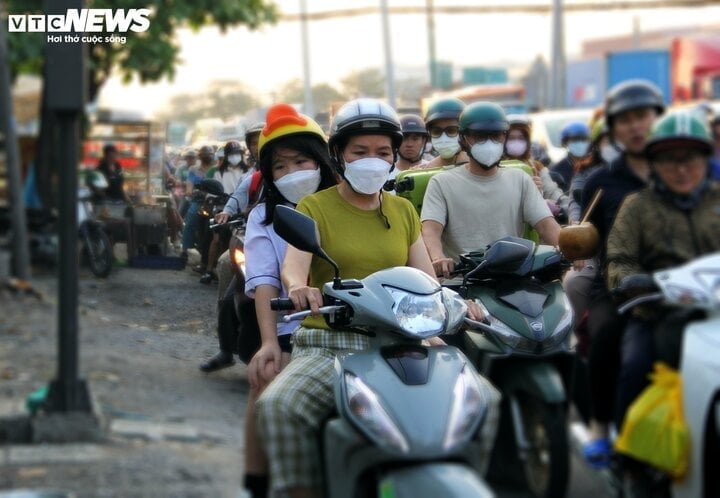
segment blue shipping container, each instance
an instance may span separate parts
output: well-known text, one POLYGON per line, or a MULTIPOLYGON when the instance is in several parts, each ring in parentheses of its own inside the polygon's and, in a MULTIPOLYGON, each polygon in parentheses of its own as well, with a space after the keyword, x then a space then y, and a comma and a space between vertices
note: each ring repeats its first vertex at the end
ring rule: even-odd
POLYGON ((569 62, 566 67, 566 94, 565 103, 567 107, 593 107, 602 104, 604 100, 606 76, 605 75, 605 62, 604 58, 597 58, 585 60, 569 62))
POLYGON ((671 93, 671 64, 669 50, 637 50, 632 51, 612 53, 607 55, 607 87, 610 88, 614 85, 626 80, 639 78, 649 80, 658 86, 662 92, 666 103, 670 103, 671 93))

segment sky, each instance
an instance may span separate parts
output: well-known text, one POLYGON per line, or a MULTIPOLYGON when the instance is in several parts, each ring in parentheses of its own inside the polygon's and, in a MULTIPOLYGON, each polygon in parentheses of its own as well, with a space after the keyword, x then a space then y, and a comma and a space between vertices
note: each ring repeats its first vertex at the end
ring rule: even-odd
MULTIPOLYGON (((303 76, 299 22, 281 22, 253 31, 240 26, 222 34, 214 27, 204 28, 196 33, 184 28, 178 31, 182 63, 177 67, 175 80, 142 85, 136 81, 124 86, 118 77, 112 77, 101 90, 99 107, 122 108, 140 111, 148 115, 161 109, 170 96, 180 93, 201 91, 212 80, 233 79, 242 81, 270 101, 275 90, 283 83, 303 76)), ((438 14, 435 19, 437 60, 452 62, 455 67, 478 65, 527 65, 540 54, 549 62, 551 42, 551 18, 544 14, 504 14, 462 15, 438 14)), ((311 80, 313 84, 324 82, 337 85, 342 77, 355 70, 371 67, 384 67, 384 54, 380 14, 309 22, 311 80)), ((703 24, 705 20, 720 19, 720 7, 690 8, 635 11, 567 12, 565 18, 565 44, 568 59, 578 58, 583 40, 632 34, 634 17, 638 17, 640 29, 649 31, 664 28, 703 24)), ((425 15, 395 15, 390 18, 392 56, 397 80, 409 75, 404 68, 417 68, 411 75, 416 76, 428 63, 426 19, 425 15)), ((485 3, 533 3, 548 4, 552 0, 434 0, 435 5, 475 5, 485 3)), ((338 9, 338 3, 331 0, 307 0, 309 12, 338 9)), ((299 8, 299 0, 275 0, 282 12, 295 13, 299 8)), ((388 0, 390 6, 425 5, 424 0, 388 0)), ((378 3, 363 0, 353 2, 351 7, 372 6, 378 3)))

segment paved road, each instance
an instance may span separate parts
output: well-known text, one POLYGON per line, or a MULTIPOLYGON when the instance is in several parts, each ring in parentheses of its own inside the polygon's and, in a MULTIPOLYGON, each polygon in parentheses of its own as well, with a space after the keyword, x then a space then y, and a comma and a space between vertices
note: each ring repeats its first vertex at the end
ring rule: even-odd
MULTIPOLYGON (((106 280, 98 280, 83 272, 81 282, 81 370, 107 422, 110 436, 106 444, 59 446, 50 451, 44 446, 0 447, 0 489, 51 487, 71 491, 80 496, 200 496, 237 497, 243 464, 242 430, 248 386, 242 364, 207 377, 196 369, 200 361, 215 352, 217 344, 214 334, 216 288, 200 285, 192 271, 118 269, 106 280)), ((36 287, 44 293, 43 301, 0 293, 0 416, 20 411, 26 394, 46 384, 55 374, 56 284, 52 276, 36 277, 36 287)), ((575 459, 569 497, 604 497, 603 488, 575 459)), ((523 494, 501 490, 499 497, 519 497, 523 494)))

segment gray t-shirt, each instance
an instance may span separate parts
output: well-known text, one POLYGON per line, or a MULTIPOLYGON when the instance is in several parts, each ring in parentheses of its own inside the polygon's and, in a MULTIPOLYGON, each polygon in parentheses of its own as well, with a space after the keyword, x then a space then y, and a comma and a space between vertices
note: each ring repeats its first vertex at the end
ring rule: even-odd
POLYGON ((495 240, 508 236, 523 237, 526 222, 534 227, 541 220, 552 215, 547 205, 530 176, 522 170, 514 168, 498 168, 496 174, 489 177, 474 175, 464 165, 435 175, 429 182, 423 202, 421 221, 432 220, 444 225, 442 239, 444 252, 446 256, 457 260, 459 254, 482 249, 495 240))

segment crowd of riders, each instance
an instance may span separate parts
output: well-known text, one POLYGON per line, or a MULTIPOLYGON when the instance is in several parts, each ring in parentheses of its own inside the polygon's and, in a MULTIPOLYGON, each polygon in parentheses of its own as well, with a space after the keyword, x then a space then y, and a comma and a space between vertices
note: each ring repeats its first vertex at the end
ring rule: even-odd
MULTIPOLYGON (((239 217, 246 218, 245 247, 246 294, 254 299, 261 345, 248 365, 251 393, 248 408, 244 484, 251 496, 318 496, 322 488, 316 434, 333 407, 333 359, 336 352, 368 347, 362 336, 330 330, 318 310, 323 301, 319 288, 333 277, 332 268, 323 261, 288 244, 273 231, 273 214, 278 205, 290 206, 314 219, 325 251, 341 266, 344 277, 361 279, 378 270, 395 266, 413 266, 440 280, 452 275, 460 254, 482 249, 503 236, 533 237, 536 242, 557 246, 561 225, 578 224, 595 196, 597 200, 588 217, 599 233, 598 249, 591 259, 575 262, 563 279, 575 315, 577 332, 589 376, 590 439, 582 450, 588 466, 605 468, 618 459, 613 453, 613 429, 620 430, 629 406, 648 383, 647 376, 657 359, 677 368, 681 333, 660 325, 679 322, 662 307, 638 309, 628 316, 619 316, 613 291, 626 276, 672 267, 720 249, 720 117, 684 110, 668 110, 660 90, 645 80, 631 80, 614 86, 589 122, 570 122, 562 129, 561 139, 568 156, 546 167, 539 159, 529 116, 505 113, 502 107, 490 102, 465 103, 449 97, 432 102, 425 115, 399 115, 385 103, 367 98, 347 102, 334 116, 328 137, 316 122, 285 103, 271 106, 264 121, 248 128, 244 144, 232 141, 216 152, 209 147, 184 152, 182 166, 167 165, 166 185, 177 196, 184 219, 182 251, 196 246, 199 199, 193 192, 203 178, 217 178, 230 198, 214 220, 221 225, 239 217), (440 171, 429 180, 420 212, 392 191, 393 181, 400 172, 436 168, 440 171), (275 297, 289 297, 297 309, 311 309, 315 314, 300 323, 281 323, 269 303, 275 297)), ((228 260, 226 233, 211 234, 200 270, 205 284, 215 280, 228 260)), ((626 496, 642 496, 652 473, 642 462, 621 458, 626 496)), ((218 354, 200 366, 206 373, 233 365, 233 351, 223 342, 218 354)), ((483 310, 470 301, 468 317, 482 321, 483 310)))

